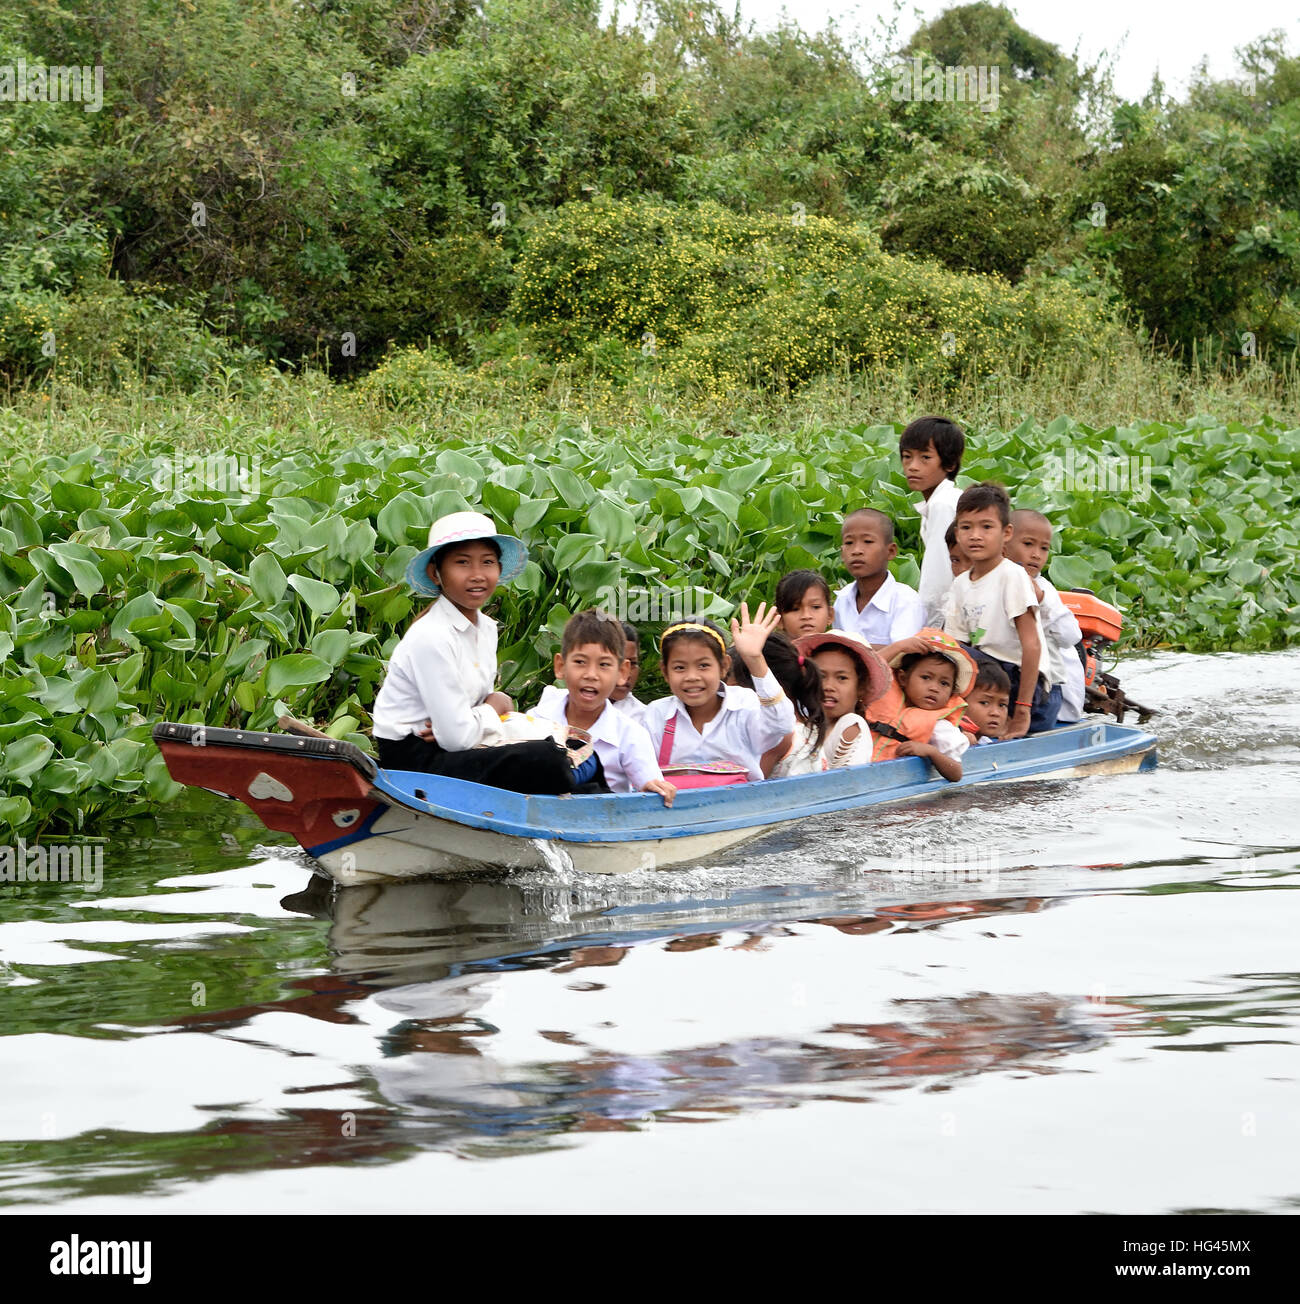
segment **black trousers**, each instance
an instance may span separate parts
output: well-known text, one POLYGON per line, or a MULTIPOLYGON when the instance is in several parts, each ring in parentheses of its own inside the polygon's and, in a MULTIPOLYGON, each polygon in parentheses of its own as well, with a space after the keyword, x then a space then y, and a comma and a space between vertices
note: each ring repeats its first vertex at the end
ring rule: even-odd
POLYGON ((401 740, 375 738, 380 766, 385 769, 417 771, 457 778, 524 794, 547 795, 609 791, 598 762, 596 779, 575 788, 572 766, 564 749, 551 739, 545 739, 457 751, 447 751, 435 741, 409 734, 401 740))

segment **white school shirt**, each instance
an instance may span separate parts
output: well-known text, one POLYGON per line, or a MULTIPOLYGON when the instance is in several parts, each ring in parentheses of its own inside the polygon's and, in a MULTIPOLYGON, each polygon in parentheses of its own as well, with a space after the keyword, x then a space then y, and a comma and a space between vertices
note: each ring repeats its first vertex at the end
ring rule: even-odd
POLYGON ((766 676, 754 677, 754 690, 733 685, 721 685, 722 708, 705 726, 702 734, 697 731, 685 706, 674 696, 658 699, 647 705, 644 721, 657 757, 667 722, 676 713, 677 723, 669 764, 686 764, 723 761, 746 766, 750 781, 760 781, 763 777, 759 762, 763 755, 794 729, 794 708, 775 676, 769 672, 766 676), (759 696, 776 699, 768 705, 760 704, 759 696))
POLYGON ((947 720, 940 720, 935 723, 929 743, 945 756, 958 762, 970 745, 967 733, 958 726, 947 720))
POLYGON ((1084 670, 1076 649, 1083 636, 1074 615, 1065 605, 1054 585, 1040 574, 1039 581, 1044 596, 1040 607, 1041 621, 1049 643, 1057 653, 1062 677, 1058 681, 1062 688, 1062 704, 1057 718, 1060 722, 1069 723, 1080 719, 1084 713, 1085 695, 1084 670))
POLYGON ((925 624, 923 605, 917 591, 895 579, 887 572, 884 582, 860 612, 857 605, 857 581, 853 581, 839 592, 834 603, 833 625, 835 629, 859 634, 874 646, 885 646, 916 634, 925 624))
POLYGON ((817 744, 817 730, 806 721, 797 721, 794 731, 794 739, 788 752, 776 764, 768 777, 773 779, 818 772, 826 768, 825 760, 817 744))
POLYGON ((961 493, 951 478, 945 478, 932 492, 928 500, 923 499, 916 509, 921 519, 921 540, 923 552, 920 568, 919 593, 926 626, 937 628, 944 612, 946 596, 952 585, 953 577, 945 536, 948 528, 955 519, 956 505, 961 493))
POLYGON ((977 581, 971 580, 969 571, 956 577, 948 593, 943 620, 943 629, 959 641, 968 643, 996 659, 1020 665, 1022 658, 1021 646, 1014 622, 1015 617, 1029 610, 1034 611, 1041 647, 1039 672, 1046 678, 1049 674, 1050 653, 1038 611, 1038 601, 1028 573, 1018 564, 1004 557, 997 567, 977 581))
MULTIPOLYGON (((663 778, 649 735, 644 727, 625 713, 618 710, 613 702, 607 701, 601 714, 593 725, 587 729, 601 762, 605 778, 612 793, 640 792, 649 782, 663 778)), ((570 693, 564 689, 555 689, 541 701, 531 714, 563 724, 567 722, 566 711, 570 693)))
POLYGON ((830 728, 821 750, 823 762, 827 770, 871 763, 873 744, 869 725, 860 714, 850 712, 843 716, 830 728), (859 734, 850 742, 843 742, 843 734, 854 724, 859 726, 859 734))
MULTIPOLYGON (((609 705, 637 723, 643 724, 646 705, 637 699, 631 693, 620 700, 609 699, 609 705)), ((566 689, 560 685, 548 685, 543 688, 538 705, 538 709, 548 706, 557 697, 566 693, 566 689)), ((548 714, 547 718, 554 718, 548 714)))
POLYGON ((396 741, 419 731, 426 719, 430 720, 436 742, 447 751, 464 751, 478 744, 487 728, 498 725, 499 714, 483 700, 493 689, 496 676, 497 625, 480 611, 473 624, 444 595, 439 597, 428 614, 413 623, 395 647, 372 711, 374 736, 396 741))

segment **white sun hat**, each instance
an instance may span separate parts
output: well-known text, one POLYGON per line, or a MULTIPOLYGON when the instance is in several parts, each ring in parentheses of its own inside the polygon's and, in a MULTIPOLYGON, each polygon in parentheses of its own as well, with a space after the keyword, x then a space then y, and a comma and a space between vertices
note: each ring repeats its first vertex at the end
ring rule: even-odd
POLYGON ((490 540, 500 548, 501 573, 500 582, 504 583, 516 577, 527 563, 527 550, 519 539, 498 533, 494 522, 485 514, 467 511, 449 514, 435 521, 430 530, 427 548, 411 559, 404 574, 410 587, 419 594, 437 598, 442 590, 428 575, 427 566, 439 550, 451 544, 480 540, 490 540))

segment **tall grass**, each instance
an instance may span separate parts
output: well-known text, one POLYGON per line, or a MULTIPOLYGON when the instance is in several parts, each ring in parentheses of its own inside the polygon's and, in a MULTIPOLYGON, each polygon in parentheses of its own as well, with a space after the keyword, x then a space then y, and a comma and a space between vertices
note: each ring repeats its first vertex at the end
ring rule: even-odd
POLYGON ((542 367, 525 354, 459 373, 456 384, 393 406, 363 385, 334 383, 322 372, 232 372, 188 395, 134 385, 107 393, 64 385, 10 392, 0 410, 0 457, 37 456, 101 443, 106 433, 131 432, 185 449, 235 451, 269 440, 312 449, 346 438, 435 442, 441 437, 490 438, 528 424, 543 432, 572 426, 764 435, 906 420, 923 412, 945 412, 973 432, 1010 429, 1027 418, 1042 426, 1063 413, 1095 429, 1148 421, 1181 422, 1199 415, 1249 424, 1266 419, 1300 429, 1300 362, 1292 355, 1270 366, 1264 358, 1229 373, 1194 356, 1187 367, 1150 348, 1135 346, 1112 363, 1090 358, 1036 364, 1032 358, 1008 357, 1004 374, 961 376, 944 385, 909 369, 827 374, 791 394, 746 387, 721 402, 659 383, 651 367, 620 383, 573 366, 542 367))

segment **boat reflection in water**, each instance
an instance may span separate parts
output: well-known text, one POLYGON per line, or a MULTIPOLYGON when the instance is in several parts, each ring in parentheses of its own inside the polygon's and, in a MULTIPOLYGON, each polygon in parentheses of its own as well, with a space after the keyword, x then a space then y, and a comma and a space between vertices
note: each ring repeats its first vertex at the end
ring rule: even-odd
MULTIPOLYGON (((1052 1073, 1061 1057, 1105 1043, 1116 1020, 1136 1011, 1099 1012, 1078 996, 973 993, 964 995, 862 999, 863 1019, 845 1018, 843 995, 827 1018, 814 1000, 763 1007, 739 955, 727 991, 694 989, 696 1001, 740 1007, 759 1001, 740 1022, 747 1034, 715 1040, 673 1003, 699 1011, 679 985, 687 956, 704 951, 775 952, 825 928, 879 948, 890 935, 942 928, 952 921, 1036 911, 1050 902, 1028 896, 885 904, 863 914, 766 914, 754 898, 647 907, 561 886, 478 880, 375 885, 285 899, 287 906, 329 916, 339 1013, 365 997, 363 1020, 375 1026, 379 1051, 371 1066, 378 1108, 392 1110, 408 1145, 416 1127, 424 1145, 497 1149, 542 1144, 553 1134, 634 1128, 644 1121, 696 1121, 817 1100, 870 1101, 876 1093, 922 1086, 939 1090, 961 1077, 992 1070, 1052 1073), (589 1021, 558 1027, 575 1008, 564 992, 601 992, 617 978, 620 1024, 589 1021), (658 1005, 650 1034, 635 1025, 647 1001, 658 1005), (571 980, 539 992, 540 971, 571 980), (636 974, 619 969, 634 955, 636 974)), ((878 956, 853 955, 862 975, 887 976, 878 956)))

